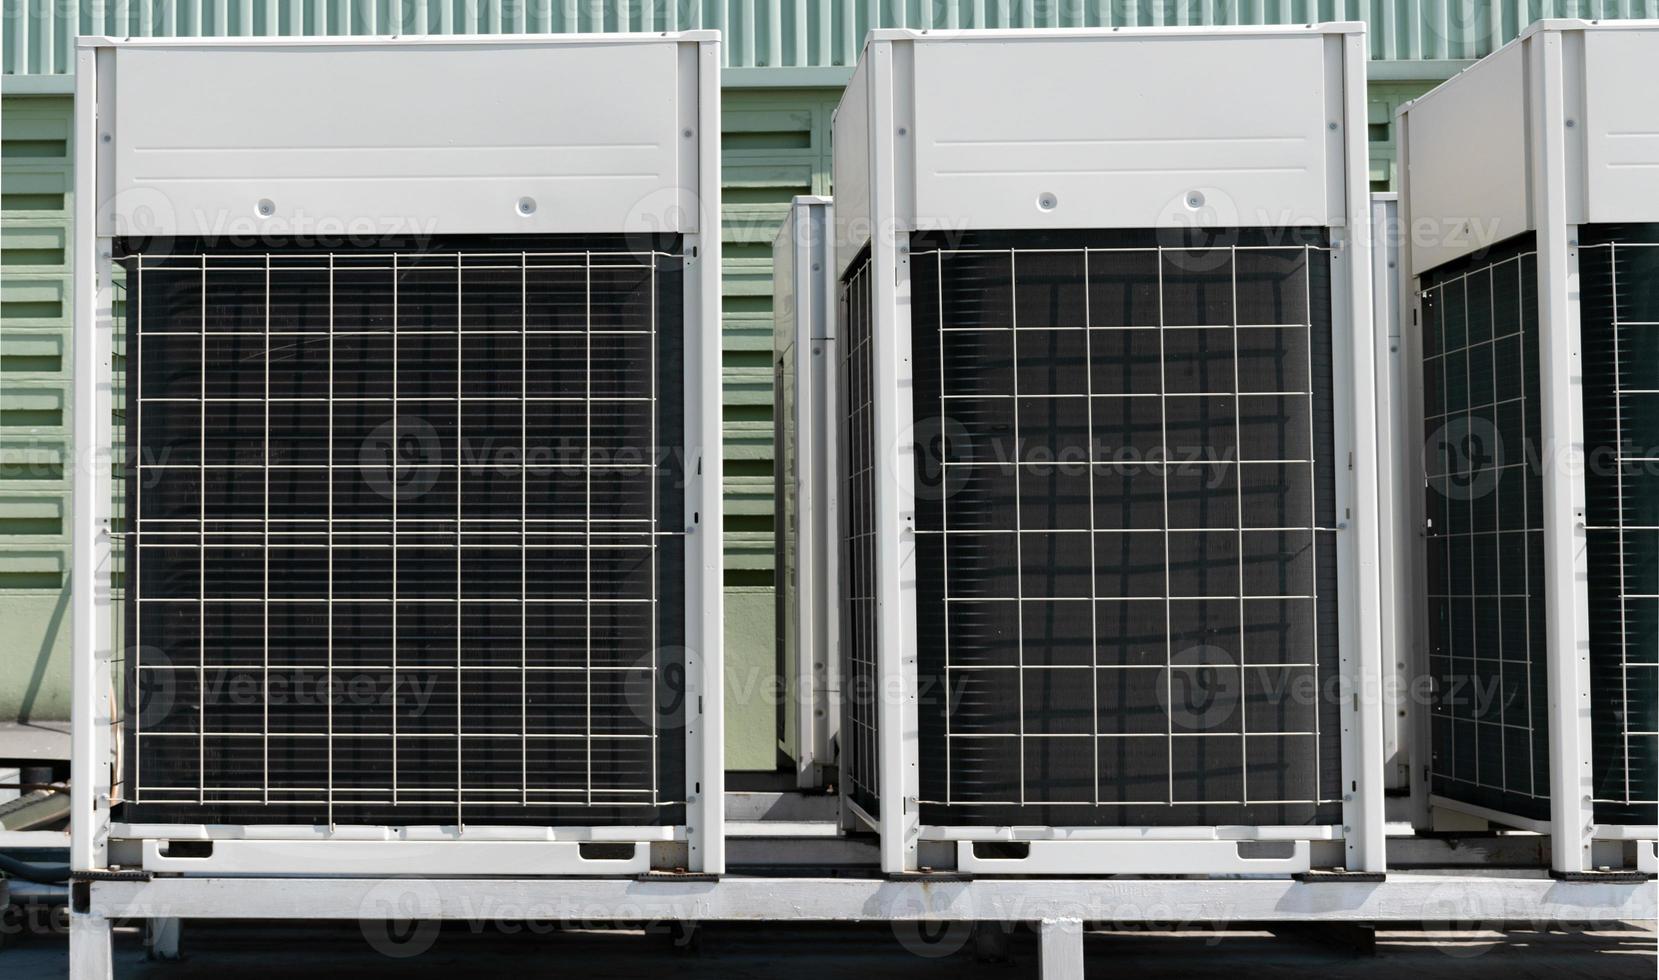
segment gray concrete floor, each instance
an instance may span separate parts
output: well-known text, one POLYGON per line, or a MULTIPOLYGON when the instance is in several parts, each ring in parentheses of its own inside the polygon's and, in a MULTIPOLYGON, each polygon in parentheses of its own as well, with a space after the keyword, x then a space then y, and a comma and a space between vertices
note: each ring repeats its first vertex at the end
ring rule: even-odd
MULTIPOLYGON (((399 959, 376 951, 357 925, 207 925, 186 929, 184 962, 148 963, 136 929, 117 932, 117 977, 165 980, 386 978, 412 980, 480 976, 663 977, 787 980, 856 976, 861 980, 1012 979, 1036 976, 1035 937, 1022 932, 1011 941, 1012 963, 977 963, 965 933, 945 933, 941 948, 913 932, 897 934, 888 926, 800 928, 717 926, 705 931, 698 951, 676 951, 667 935, 598 931, 504 933, 494 928, 476 931, 461 924, 411 936, 424 953, 399 959)), ((1656 977, 1655 930, 1646 922, 1588 931, 1378 932, 1377 956, 1361 957, 1333 943, 1342 937, 1308 928, 1276 931, 1248 927, 1224 932, 1095 932, 1085 940, 1090 978, 1257 980, 1337 975, 1365 980, 1611 980, 1656 977)), ((66 975, 66 945, 59 934, 9 938, 0 955, 0 976, 9 980, 66 975)))

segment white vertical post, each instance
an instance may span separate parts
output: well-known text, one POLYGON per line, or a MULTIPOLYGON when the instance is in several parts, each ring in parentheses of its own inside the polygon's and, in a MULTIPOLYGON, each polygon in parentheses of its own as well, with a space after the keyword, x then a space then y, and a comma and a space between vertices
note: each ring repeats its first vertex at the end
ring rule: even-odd
POLYGON ((1567 222, 1567 129, 1562 33, 1544 30, 1533 37, 1535 126, 1533 208, 1537 223, 1539 331, 1544 527, 1552 871, 1579 874, 1591 868, 1592 803, 1587 568, 1584 489, 1577 227, 1567 222))
POLYGON ((875 40, 869 46, 870 173, 872 338, 874 368, 876 557, 878 718, 881 867, 887 874, 915 870, 919 821, 916 807, 918 746, 915 645, 913 404, 910 383, 909 241, 898 225, 898 156, 901 151, 895 103, 909 94, 896 92, 895 43, 875 40))
POLYGON ((74 912, 69 916, 69 980, 110 980, 113 976, 113 923, 102 915, 74 912))
POLYGON ((1380 580, 1380 541, 1379 432, 1386 432, 1387 420, 1377 412, 1377 372, 1388 364, 1386 331, 1372 329, 1372 301, 1368 130, 1366 126, 1366 47, 1363 33, 1343 35, 1343 134, 1346 159, 1344 248, 1333 252, 1333 293, 1347 300, 1334 323, 1348 325, 1346 346, 1339 337, 1335 349, 1350 348, 1353 366, 1351 390, 1353 511, 1339 540, 1348 538, 1346 567, 1353 575, 1353 638, 1348 679, 1352 685, 1342 706, 1345 755, 1353 764, 1344 767, 1343 812, 1346 865, 1349 871, 1382 872, 1387 864, 1383 783, 1383 664, 1380 580))
POLYGON ((1075 919, 1044 919, 1039 924, 1039 967, 1042 980, 1082 980, 1084 973, 1084 962, 1083 923, 1075 919))
POLYGON ((685 236, 687 424, 687 508, 698 516, 687 515, 687 571, 688 601, 686 713, 689 793, 687 812, 690 869, 711 874, 723 873, 725 861, 723 791, 724 754, 723 707, 723 604, 721 387, 719 383, 721 358, 720 71, 722 42, 708 38, 682 47, 682 82, 695 90, 683 101, 696 108, 695 117, 686 121, 695 138, 696 183, 689 204, 695 212, 696 231, 685 236))
POLYGON ((107 159, 112 151, 99 142, 98 111, 100 89, 112 86, 112 72, 99 73, 100 50, 83 46, 77 49, 76 97, 74 118, 75 194, 73 317, 73 538, 70 576, 72 617, 71 866, 80 871, 104 866, 112 789, 110 727, 115 718, 110 696, 110 459, 112 376, 112 242, 98 237, 100 156, 107 159))
POLYGON ((145 920, 145 942, 148 958, 155 961, 178 961, 181 957, 181 942, 182 920, 175 917, 162 917, 145 920))
POLYGON ((1401 696, 1407 713, 1405 732, 1411 823, 1416 830, 1428 830, 1431 825, 1429 762, 1432 740, 1429 707, 1422 682, 1429 677, 1428 606, 1424 588, 1415 584, 1425 581, 1427 563, 1423 467, 1424 400, 1421 307, 1416 291, 1417 278, 1411 267, 1411 233, 1413 218, 1410 189, 1410 118, 1403 105, 1395 118, 1398 187, 1396 219, 1401 237, 1398 306, 1401 322, 1402 363, 1406 374, 1405 428, 1401 438, 1407 443, 1403 459, 1409 491, 1403 506, 1404 526, 1399 529, 1405 543, 1406 579, 1415 585, 1402 593, 1402 601, 1409 603, 1396 654, 1407 658, 1409 687, 1401 696))

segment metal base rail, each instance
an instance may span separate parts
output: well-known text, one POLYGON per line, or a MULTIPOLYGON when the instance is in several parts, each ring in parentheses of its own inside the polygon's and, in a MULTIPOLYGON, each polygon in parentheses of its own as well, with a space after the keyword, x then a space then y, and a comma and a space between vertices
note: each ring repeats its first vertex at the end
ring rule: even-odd
POLYGON ((1503 877, 1458 873, 1392 873, 1385 881, 1253 879, 962 880, 956 877, 842 878, 731 877, 693 880, 466 878, 171 878, 77 881, 72 897, 71 976, 77 980, 104 980, 112 976, 112 925, 123 919, 451 920, 485 923, 534 920, 577 923, 840 922, 898 921, 1035 923, 1039 929, 1043 978, 1082 978, 1084 924, 1158 924, 1167 929, 1232 922, 1395 923, 1441 929, 1497 928, 1506 924, 1575 925, 1659 918, 1659 888, 1653 881, 1562 882, 1532 869, 1503 877))

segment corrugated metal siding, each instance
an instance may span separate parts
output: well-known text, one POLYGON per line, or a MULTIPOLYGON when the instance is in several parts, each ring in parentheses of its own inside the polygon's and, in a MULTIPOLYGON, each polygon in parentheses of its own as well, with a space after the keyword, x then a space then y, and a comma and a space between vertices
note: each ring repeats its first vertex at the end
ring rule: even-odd
POLYGON ((6 99, 0 106, 0 630, 0 719, 67 717, 69 672, 67 615, 68 518, 71 472, 69 344, 70 320, 71 109, 68 99, 6 99))
POLYGON ((117 36, 446 34, 666 30, 715 27, 726 33, 725 58, 729 67, 829 67, 854 65, 863 35, 873 26, 944 28, 1055 26, 1129 26, 1303 23, 1324 20, 1365 20, 1373 59, 1392 61, 1453 60, 1481 57, 1515 36, 1527 23, 1544 16, 1613 19, 1659 16, 1659 0, 854 0, 835 3, 812 0, 135 0, 133 0, 3 0, 7 33, 3 54, 4 74, 58 74, 70 71, 74 34, 108 34, 117 36))

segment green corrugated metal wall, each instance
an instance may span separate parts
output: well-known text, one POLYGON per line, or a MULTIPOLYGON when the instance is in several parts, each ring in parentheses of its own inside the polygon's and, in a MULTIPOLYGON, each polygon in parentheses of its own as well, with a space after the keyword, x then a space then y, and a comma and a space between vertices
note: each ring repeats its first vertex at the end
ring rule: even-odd
MULTIPOLYGON (((814 0, 701 0, 665 7, 667 0, 483 0, 288 0, 82 0, 4 0, 3 79, 7 92, 65 92, 72 31, 147 34, 448 32, 587 29, 645 29, 701 25, 727 28, 728 88, 725 98, 726 254, 725 363, 729 754, 733 768, 768 769, 775 763, 772 575, 770 242, 788 200, 795 193, 829 193, 829 117, 839 93, 835 88, 785 88, 790 84, 837 85, 857 53, 854 43, 871 21, 917 25, 1268 22, 1363 15, 1373 26, 1373 56, 1396 59, 1374 65, 1370 109, 1373 187, 1389 187, 1393 173, 1392 108, 1456 66, 1437 61, 1480 55, 1542 12, 1604 17, 1659 15, 1659 0, 1592 3, 1372 0, 1364 4, 1283 0, 1051 4, 972 0, 951 4, 824 4, 814 0)), ((68 693, 66 572, 69 471, 67 251, 71 200, 69 100, 61 95, 7 96, 0 111, 0 468, 0 718, 64 716, 68 693)))
POLYGON ((68 99, 7 99, 0 106, 0 717, 65 718, 68 709, 67 546, 70 441, 68 351, 70 318, 68 253, 72 183, 70 171, 70 115, 68 99))
POLYGON ((1325 20, 1365 20, 1370 31, 1372 56, 1381 60, 1452 60, 1482 57, 1540 16, 1604 19, 1659 16, 1659 0, 865 0, 858 2, 812 0, 4 0, 8 36, 3 53, 5 74, 53 74, 68 70, 72 36, 77 33, 124 35, 357 35, 671 30, 696 27, 719 28, 726 34, 726 63, 733 67, 824 67, 853 65, 862 36, 872 25, 928 28, 1297 23, 1325 20))

